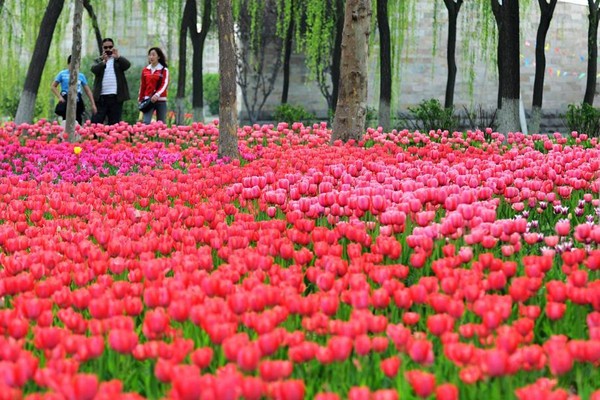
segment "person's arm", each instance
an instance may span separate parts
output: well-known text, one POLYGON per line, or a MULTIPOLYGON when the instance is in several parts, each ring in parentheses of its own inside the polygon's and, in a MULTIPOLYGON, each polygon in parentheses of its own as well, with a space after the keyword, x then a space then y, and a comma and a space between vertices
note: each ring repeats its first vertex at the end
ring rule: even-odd
POLYGON ((130 68, 131 64, 126 58, 120 56, 118 49, 114 48, 113 51, 113 57, 115 60, 115 62, 118 62, 120 67, 122 71, 126 71, 130 68))
POLYGON ((162 97, 168 86, 169 82, 169 73, 168 68, 163 68, 162 74, 163 74, 162 78, 162 82, 161 86, 155 94, 154 96, 156 96, 156 100, 157 102, 158 98, 162 97))
POLYGON ((99 75, 106 67, 106 57, 104 54, 101 58, 97 59, 97 61, 91 68, 91 72, 95 75, 99 75))
POLYGON ((84 85, 84 90, 89 99, 91 106, 92 110, 92 114, 96 114, 97 112, 97 108, 95 104, 95 102, 92 91, 91 90, 89 87, 89 85, 84 85))
POLYGON ((51 86, 51 90, 60 102, 64 102, 65 100, 60 93, 58 89, 59 82, 55 81, 54 81, 51 86))

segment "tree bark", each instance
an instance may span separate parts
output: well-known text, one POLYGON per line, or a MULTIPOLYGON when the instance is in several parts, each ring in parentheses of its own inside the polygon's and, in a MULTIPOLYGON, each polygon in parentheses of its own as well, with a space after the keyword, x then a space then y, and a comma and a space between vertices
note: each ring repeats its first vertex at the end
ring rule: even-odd
MULTIPOLYGON (((194 112, 194 119, 204 121, 203 86, 203 50, 211 23, 212 5, 212 0, 204 0, 203 4, 201 29, 198 33, 195 23, 190 26, 190 31, 192 43, 193 51, 192 65, 193 75, 192 104, 194 112)), ((194 15, 197 15, 197 9, 194 1, 194 15)))
POLYGON ((455 105, 453 103, 457 69, 455 57, 456 49, 457 27, 457 22, 458 14, 464 0, 444 0, 449 15, 447 49, 447 57, 448 73, 445 97, 445 108, 451 108, 455 105))
POLYGON ((550 0, 549 4, 546 0, 538 0, 541 13, 537 32, 536 41, 535 57, 536 61, 533 95, 532 106, 532 115, 530 127, 531 133, 538 133, 541 119, 541 111, 543 100, 543 90, 546 64, 545 49, 546 38, 553 15, 557 0, 550 0))
POLYGON ((218 157, 233 160, 239 157, 237 132, 238 126, 237 112, 236 81, 237 67, 235 47, 234 25, 233 21, 231 0, 218 0, 218 11, 219 51, 220 96, 219 109, 219 124, 218 157))
POLYGON ((15 120, 16 124, 26 123, 31 123, 33 119, 36 99, 44 67, 46 62, 55 28, 59 17, 64 6, 64 0, 50 0, 45 11, 29 66, 27 72, 23 91, 21 94, 15 120))
POLYGON ((380 90, 378 115, 379 125, 387 132, 390 128, 390 121, 392 86, 391 59, 391 49, 390 32, 388 16, 388 0, 377 0, 377 19, 379 36, 380 50, 380 90))
POLYGON ((71 55, 71 61, 69 69, 69 88, 67 100, 67 106, 65 132, 67 133, 69 142, 76 142, 75 128, 76 122, 76 113, 78 96, 77 91, 79 80, 79 76, 82 41, 82 28, 83 0, 75 0, 73 24, 73 39, 71 55))
POLYGON ((94 31, 98 48, 98 54, 102 54, 103 51, 102 46, 102 40, 103 40, 96 15, 92 5, 89 0, 83 0, 83 5, 87 12, 91 20, 93 29, 94 31))
POLYGON ((192 11, 192 3, 195 3, 195 0, 186 0, 181 21, 179 35, 179 49, 178 72, 178 76, 176 98, 176 120, 178 125, 182 125, 184 120, 184 115, 185 111, 184 106, 185 93, 187 77, 187 34, 191 27, 190 28, 191 21, 194 21, 193 17, 195 17, 192 11))
POLYGON ((371 4, 370 0, 347 0, 345 12, 343 33, 342 37, 339 96, 333 125, 332 142, 340 139, 345 142, 352 139, 359 140, 364 130, 366 116, 367 94, 367 79, 368 41, 370 30, 371 4))
POLYGON ((337 106, 341 72, 340 67, 342 48, 342 41, 344 26, 344 0, 336 0, 336 26, 335 39, 332 57, 331 76, 332 82, 331 107, 333 112, 335 112, 337 106))
POLYGON ((600 0, 588 0, 589 9, 588 48, 588 58, 587 75, 586 88, 583 102, 590 105, 593 105, 596 89, 596 84, 598 48, 597 41, 599 17, 600 0))
POLYGON ((502 133, 515 132, 520 131, 519 107, 520 89, 519 33, 519 4, 518 0, 503 0, 501 6, 497 0, 492 0, 492 6, 497 22, 499 21, 498 51, 499 57, 499 91, 501 103, 501 107, 498 112, 498 131, 502 133))
MULTIPOLYGON (((290 74, 290 65, 292 49, 293 40, 294 24, 294 19, 292 14, 289 22, 286 32, 284 43, 284 49, 283 72, 283 84, 281 102, 282 104, 286 104, 288 101, 290 74)), ((290 9, 294 10, 293 0, 291 0, 292 3, 290 9)))

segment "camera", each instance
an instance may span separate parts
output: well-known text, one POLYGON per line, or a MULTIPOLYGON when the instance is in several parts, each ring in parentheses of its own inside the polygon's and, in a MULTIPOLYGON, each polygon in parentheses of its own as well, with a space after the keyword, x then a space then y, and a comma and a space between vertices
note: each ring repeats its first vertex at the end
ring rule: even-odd
POLYGON ((111 56, 113 53, 113 51, 111 50, 106 50, 105 53, 107 56, 111 56))

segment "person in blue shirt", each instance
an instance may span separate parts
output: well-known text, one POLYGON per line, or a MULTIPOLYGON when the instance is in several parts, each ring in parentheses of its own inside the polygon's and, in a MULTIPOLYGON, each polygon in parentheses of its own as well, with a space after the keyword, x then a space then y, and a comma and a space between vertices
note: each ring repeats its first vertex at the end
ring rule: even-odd
MULTIPOLYGON (((69 80, 70 76, 69 67, 59 72, 51 86, 51 90, 57 98, 59 102, 55 111, 57 115, 61 116, 63 119, 66 118, 66 104, 69 85, 69 80)), ((89 87, 86 77, 83 73, 79 72, 79 78, 77 88, 77 92, 78 96, 77 103, 76 120, 81 126, 82 122, 82 116, 85 109, 82 97, 82 89, 84 90, 90 101, 92 111, 92 115, 96 114, 97 110, 92 92, 89 87)), ((71 61, 71 55, 69 55, 67 60, 69 66, 71 61)))

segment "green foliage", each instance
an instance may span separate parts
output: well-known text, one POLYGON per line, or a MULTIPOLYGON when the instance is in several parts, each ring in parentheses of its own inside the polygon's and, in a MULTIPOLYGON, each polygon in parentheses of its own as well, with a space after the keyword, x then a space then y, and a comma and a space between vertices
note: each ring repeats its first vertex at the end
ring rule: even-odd
POLYGON ((316 120, 316 116, 306 110, 301 106, 295 106, 285 103, 287 104, 282 104, 277 107, 273 116, 274 119, 278 122, 286 122, 290 125, 295 122, 301 122, 305 125, 309 124, 316 120))
POLYGON ((438 99, 430 99, 428 100, 424 100, 415 107, 408 107, 411 117, 410 119, 405 121, 407 126, 408 126, 413 130, 418 130, 423 132, 427 132, 438 129, 445 130, 452 132, 457 128, 459 121, 458 117, 455 114, 453 108, 444 108, 438 99))
POLYGON ((219 114, 220 86, 219 88, 219 74, 215 73, 203 73, 203 94, 205 102, 208 105, 210 113, 213 115, 219 114))
POLYGON ((133 124, 138 121, 139 117, 139 111, 137 107, 137 95, 139 91, 140 86, 141 74, 142 67, 131 66, 125 73, 129 88, 130 92, 131 100, 124 102, 123 106, 122 119, 126 123, 133 124))
POLYGON ((596 137, 600 136, 600 110, 586 103, 580 105, 576 104, 568 104, 568 110, 565 116, 565 121, 569 130, 572 131, 576 131, 580 133, 584 133, 591 137, 596 137))

